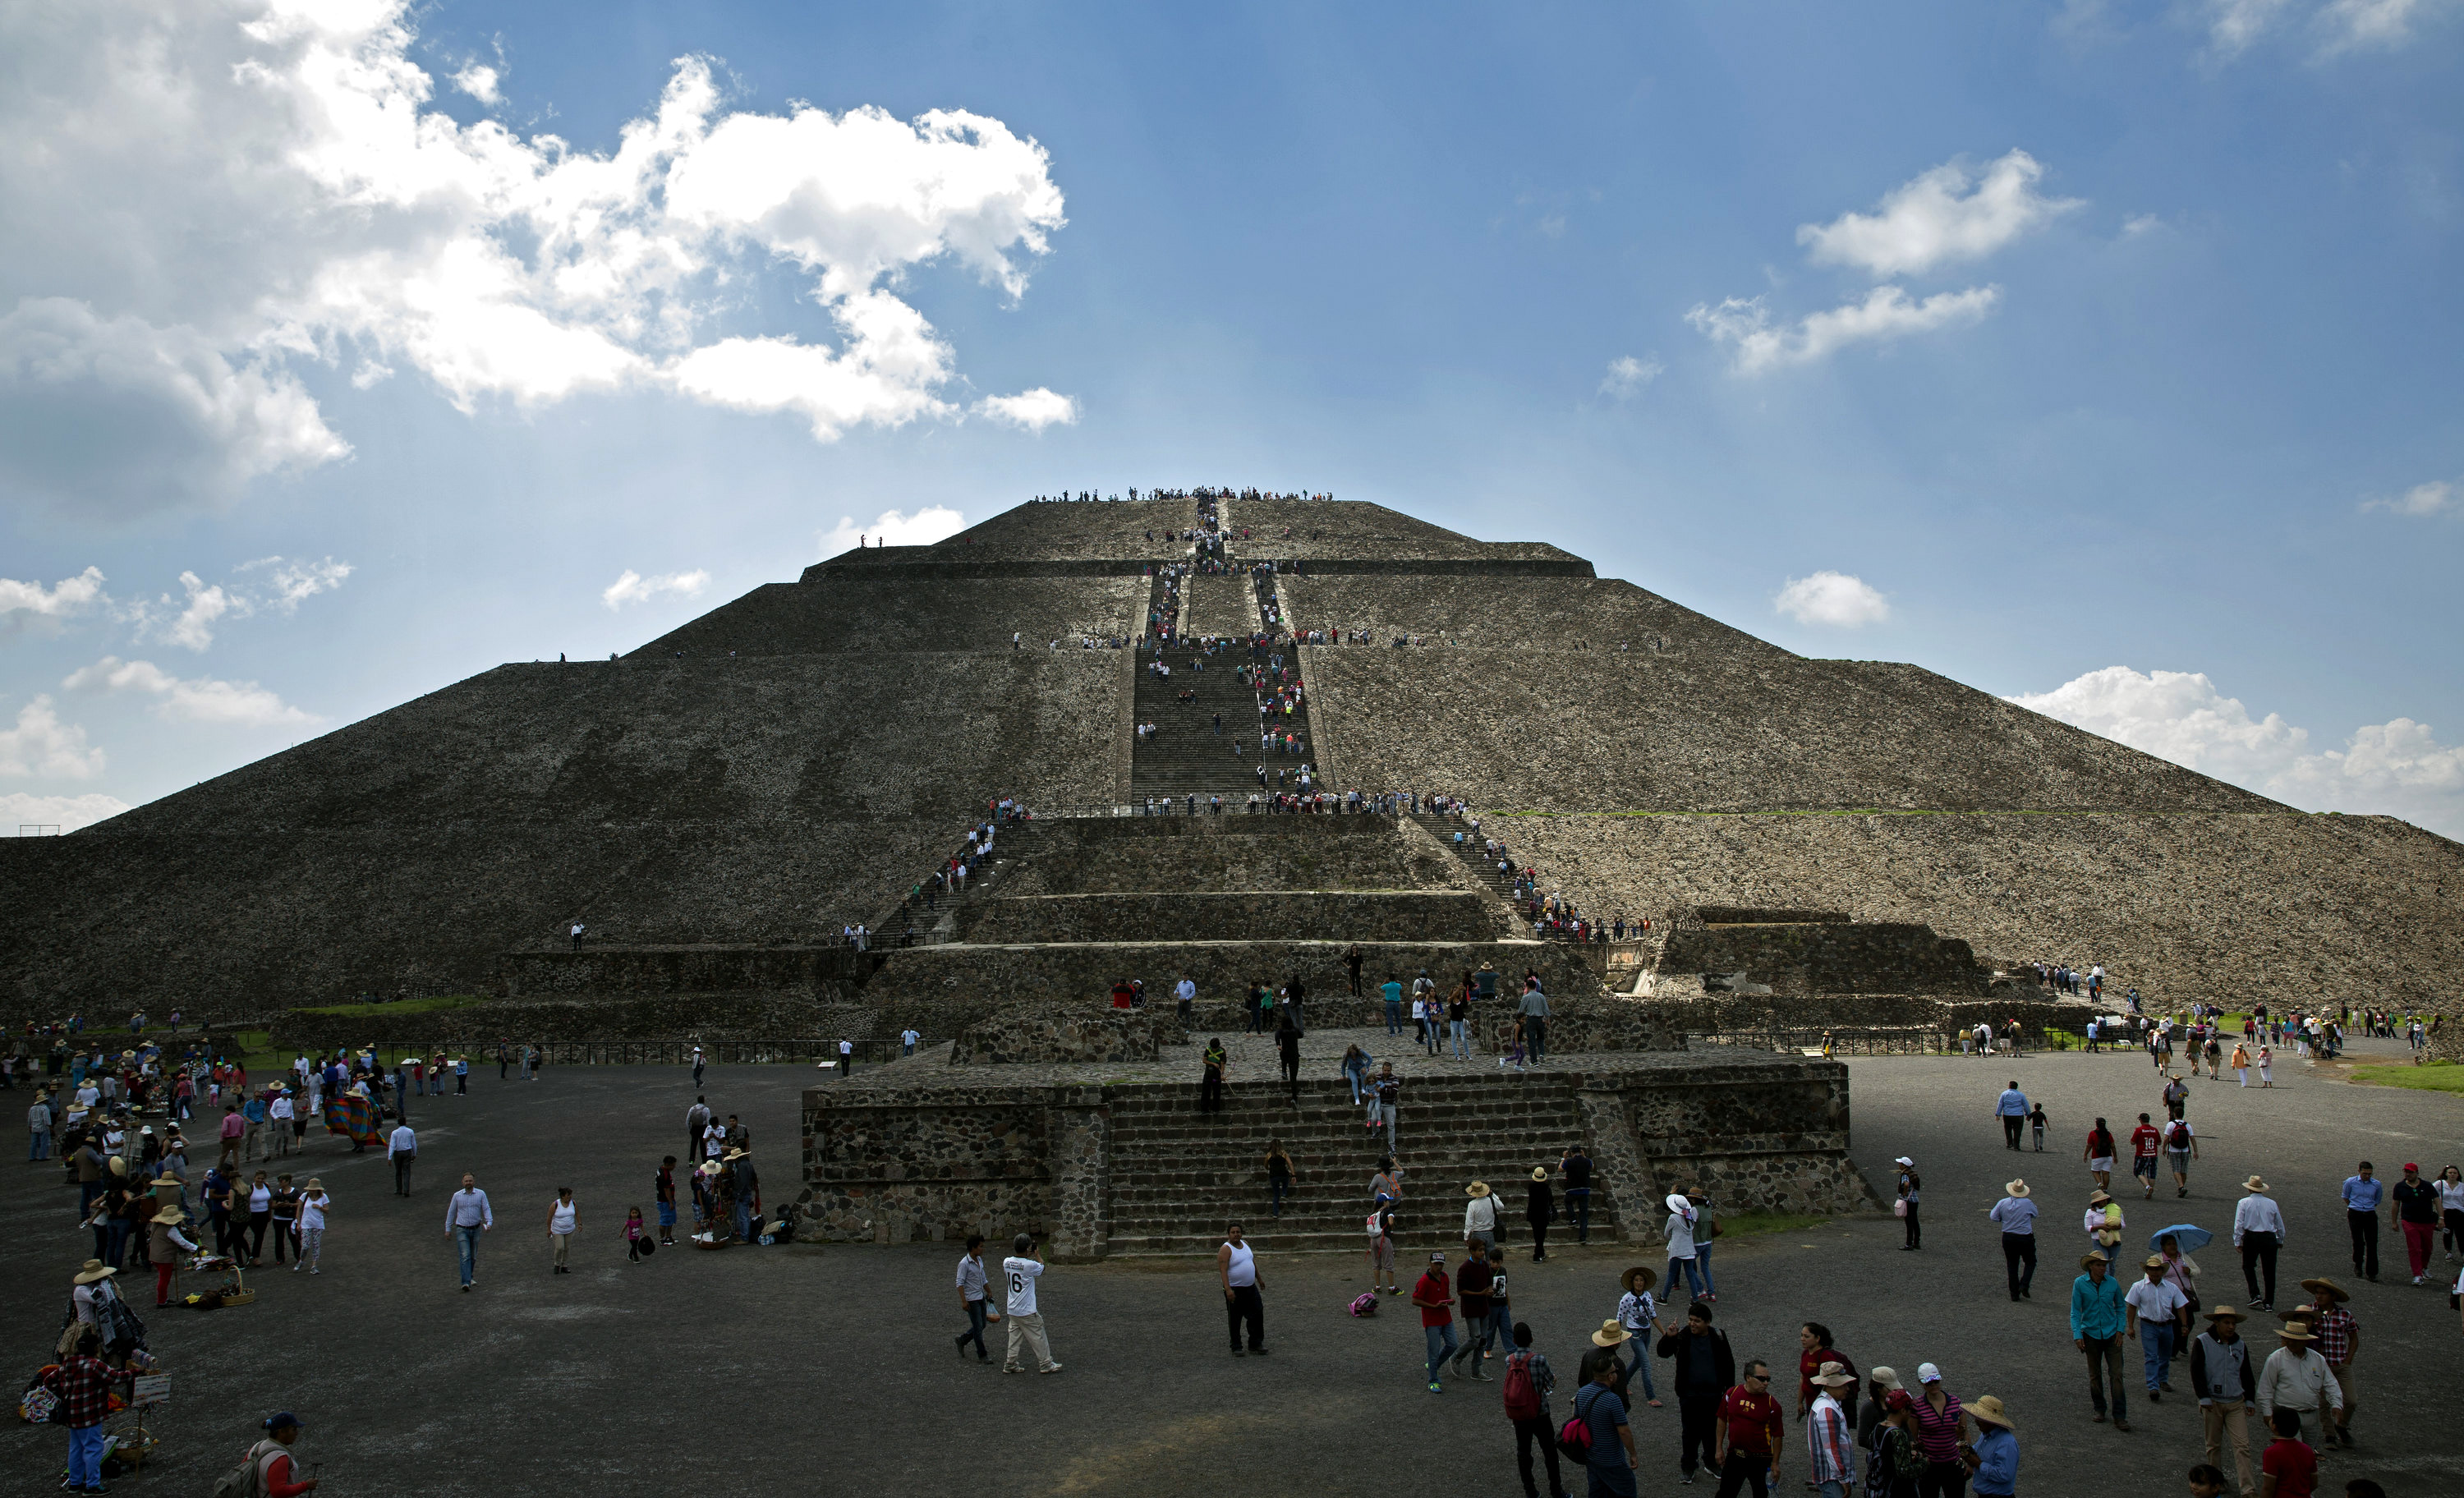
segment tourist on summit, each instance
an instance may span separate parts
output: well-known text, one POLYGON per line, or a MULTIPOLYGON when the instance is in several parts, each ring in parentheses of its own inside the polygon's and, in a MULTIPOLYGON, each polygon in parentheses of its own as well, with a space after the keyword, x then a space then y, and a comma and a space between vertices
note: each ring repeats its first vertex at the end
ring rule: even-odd
POLYGON ((1468 985, 1453 994, 1449 1002, 1447 1027, 1456 1060, 1469 1061, 1468 985))
POLYGON ((1352 997, 1361 997, 1361 972, 1364 957, 1359 947, 1355 944, 1347 950, 1342 959, 1348 972, 1349 993, 1352 997))

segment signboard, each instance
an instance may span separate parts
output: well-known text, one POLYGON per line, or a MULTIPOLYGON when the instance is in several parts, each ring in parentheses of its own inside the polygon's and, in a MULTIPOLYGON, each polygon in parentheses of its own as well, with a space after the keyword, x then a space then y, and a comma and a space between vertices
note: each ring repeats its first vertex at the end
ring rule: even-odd
POLYGON ((171 1379, 168 1375, 139 1376, 132 1380, 131 1408, 142 1408, 167 1403, 170 1392, 171 1379))

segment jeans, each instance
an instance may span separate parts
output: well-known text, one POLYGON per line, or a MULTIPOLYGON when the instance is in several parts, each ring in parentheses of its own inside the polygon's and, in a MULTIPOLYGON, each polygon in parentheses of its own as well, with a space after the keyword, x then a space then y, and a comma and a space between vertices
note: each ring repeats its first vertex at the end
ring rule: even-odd
POLYGON ((1241 1346, 1243 1326, 1246 1325, 1249 1350, 1258 1352, 1264 1348, 1264 1315, 1262 1295, 1256 1285, 1234 1287, 1226 1301, 1227 1324, 1231 1347, 1237 1352, 1241 1346))
POLYGON ((2361 1212, 2348 1209, 2347 1216, 2352 1246, 2352 1261, 2355 1272, 2375 1281, 2379 1272, 2378 1247, 2380 1223, 2376 1212, 2361 1212))
POLYGON ((1453 1049, 1458 1059, 1469 1060, 1468 1022, 1463 1020, 1450 1021, 1450 1026, 1453 1049))
POLYGON ((1443 1364, 1458 1352, 1460 1346, 1453 1323, 1449 1322, 1441 1325, 1423 1327, 1427 1353, 1427 1381, 1434 1386, 1441 1381, 1441 1370, 1443 1364))
POLYGON ((1698 1239, 1696 1245, 1696 1256, 1689 1267, 1701 1276, 1701 1293, 1716 1295, 1716 1288, 1711 1271, 1711 1259, 1714 1245, 1706 1239, 1698 1239))
POLYGON ((1693 1258, 1670 1260, 1662 1283, 1671 1293, 1675 1289, 1682 1267, 1683 1275, 1688 1286, 1690 1297, 1699 1298, 1705 1291, 1693 1258))
POLYGON ((1269 1178, 1270 1197, 1270 1215, 1279 1217, 1281 1204, 1284 1198, 1291 1193, 1290 1178, 1283 1176, 1273 1176, 1269 1178))
POLYGON ((2031 1288, 2036 1266, 2036 1245, 2034 1233, 2004 1233, 2000 1236, 2006 1262, 2006 1273, 2010 1291, 2014 1298, 2027 1293, 2031 1288))
POLYGON ((1385 1005, 1386 1017, 1386 1033, 1390 1035, 1397 1035, 1401 1033, 1401 1008, 1399 1002, 1388 1001, 1385 1005))
POLYGON ((1346 1069, 1343 1074, 1351 1090, 1353 1105, 1358 1106, 1362 1100, 1363 1076, 1356 1070, 1346 1069))
POLYGON ((458 1226, 454 1229, 457 1245, 461 1284, 466 1288, 473 1282, 475 1267, 475 1252, 479 1233, 484 1229, 479 1225, 458 1226))
POLYGON ((396 1191, 398 1195, 407 1197, 410 1194, 409 1187, 414 1156, 399 1155, 393 1157, 396 1191))
POLYGON ((1525 1016, 1524 1028, 1529 1058, 1534 1063, 1544 1060, 1547 1026, 1547 1020, 1539 1015, 1525 1016))
POLYGON ((71 1427, 67 1474, 69 1483, 82 1487, 99 1490, 102 1485, 101 1465, 105 1443, 104 1425, 99 1421, 91 1426, 71 1427))
POLYGON ((2146 1390, 2152 1395, 2158 1391, 2160 1385, 2169 1381, 2169 1364, 2172 1357, 2175 1325, 2171 1323, 2152 1323, 2142 1320, 2141 1326, 2144 1358, 2144 1377, 2146 1390))
POLYGON ((51 1157, 51 1135, 47 1132, 34 1132, 31 1137, 29 1162, 46 1160, 51 1157))
POLYGON ((2106 1382, 2111 1383, 2111 1414, 2115 1420, 2126 1420, 2126 1388, 2123 1375, 2123 1358, 2120 1334, 2104 1338, 2083 1337, 2092 1405, 2095 1413, 2101 1416, 2107 1413, 2106 1382))
POLYGON ((1568 1214, 1572 1221, 1577 1243, 1588 1243, 1588 1220, 1591 1196, 1591 1188, 1573 1188, 1566 1192, 1568 1214))
POLYGON ((988 1360, 988 1352, 984 1340, 984 1333, 987 1323, 988 1304, 984 1299, 979 1298, 965 1302, 970 1324, 969 1329, 957 1337, 957 1344, 962 1349, 971 1341, 977 1346, 979 1360, 988 1360))
POLYGON ((1629 1380, 1639 1377, 1641 1383, 1645 1401, 1658 1399, 1652 1377, 1649 1333, 1641 1333, 1634 1336, 1628 1345, 1633 1351, 1633 1358, 1628 1367, 1627 1377, 1629 1380))

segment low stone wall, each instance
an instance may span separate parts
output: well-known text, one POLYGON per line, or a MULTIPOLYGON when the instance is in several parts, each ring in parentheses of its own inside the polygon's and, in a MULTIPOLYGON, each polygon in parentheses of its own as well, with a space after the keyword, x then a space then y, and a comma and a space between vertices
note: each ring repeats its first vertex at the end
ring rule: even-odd
MULTIPOLYGON (((1543 1046, 1550 1055, 1580 1052, 1684 1050, 1685 1026, 1678 1017, 1658 1006, 1634 1001, 1605 996, 1563 1002, 1552 998, 1543 1046)), ((1472 1021, 1475 1040, 1483 1051, 1500 1055, 1510 1049, 1516 1016, 1509 1002, 1483 1006, 1472 1021)))
POLYGON ((679 993, 631 998, 531 1002, 494 1001, 453 1008, 338 1016, 302 1008, 283 1015, 271 1028, 270 1045, 278 1050, 321 1050, 365 1044, 440 1046, 450 1049, 474 1049, 507 1040, 521 1042, 546 1039, 597 1041, 770 1039, 822 1034, 828 1008, 808 999, 781 995, 679 993))
POLYGON ((1506 935, 1504 908, 1471 892, 1371 893, 1347 892, 1247 893, 1112 893, 1009 897, 982 904, 964 932, 966 941, 976 944, 1055 942, 1167 942, 1199 936, 1211 941, 1482 941, 1506 935))
MULTIPOLYGON (((861 992, 861 1002, 873 1011, 875 1035, 893 1033, 910 1024, 927 1034, 952 1034, 1002 1007, 1022 1001, 1082 1003, 1104 1000, 1120 978, 1143 979, 1150 1005, 1170 1005, 1170 989, 1184 974, 1196 980, 1201 1003, 1231 1002, 1256 980, 1281 985, 1296 975, 1308 985, 1312 1024, 1317 1002, 1346 995, 1349 976, 1341 958, 1353 943, 1332 941, 1198 942, 1000 946, 969 943, 894 950, 861 992)), ((1598 993, 1598 980, 1567 944, 1531 941, 1362 943, 1364 989, 1372 989, 1390 973, 1406 982, 1425 968, 1443 990, 1489 959, 1507 984, 1515 984, 1526 968, 1537 970, 1552 999, 1598 993)))
POLYGON ((1778 994, 1884 993, 1984 995, 1990 975, 1976 961, 1967 941, 1941 937, 1928 926, 1918 923, 1810 923, 1685 924, 1669 932, 1658 964, 1662 972, 1697 974, 1747 973, 1751 980, 1771 985, 1778 994))
POLYGON ((1168 1011, 1144 1010, 1073 1014, 1040 1006, 1023 1005, 1005 1009, 963 1029, 956 1039, 950 1059, 951 1065, 985 1066, 1045 1063, 1103 1063, 1156 1060, 1163 1046, 1186 1044, 1187 1034, 1168 1011))
POLYGON ((1463 866, 1413 825, 1386 816, 1224 816, 1217 817, 1063 818, 1038 821, 1002 832, 1001 854, 1019 848, 1002 872, 1004 894, 1058 895, 1118 892, 1165 893, 1178 892, 1476 890, 1463 866))
POLYGON ((2057 1001, 2039 998, 1951 999, 1894 994, 1661 997, 1620 1001, 1681 1032, 1750 1031, 1771 1028, 1806 1030, 1920 1026, 1947 1030, 1971 1026, 1981 1020, 1997 1027, 2014 1019, 2026 1029, 2081 1030, 2087 1018, 2105 1009, 2080 1001, 2057 1001))
POLYGON ((576 995, 708 993, 734 990, 794 994, 810 998, 842 996, 852 991, 852 981, 874 963, 872 955, 839 947, 694 945, 667 947, 586 946, 581 951, 511 953, 498 961, 499 981, 508 997, 534 998, 576 995))

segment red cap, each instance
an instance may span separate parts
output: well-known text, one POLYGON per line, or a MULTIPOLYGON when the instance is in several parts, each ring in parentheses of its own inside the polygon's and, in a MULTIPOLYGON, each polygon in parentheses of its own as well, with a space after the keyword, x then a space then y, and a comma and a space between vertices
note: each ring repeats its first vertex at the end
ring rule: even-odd
POLYGON ((2419 1166, 2415 1163, 2409 1162, 2403 1166, 2404 1172, 2409 1173, 2417 1174, 2419 1170, 2419 1166))

